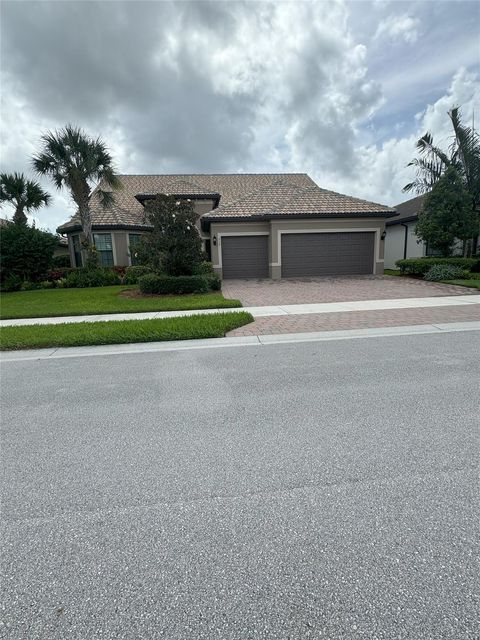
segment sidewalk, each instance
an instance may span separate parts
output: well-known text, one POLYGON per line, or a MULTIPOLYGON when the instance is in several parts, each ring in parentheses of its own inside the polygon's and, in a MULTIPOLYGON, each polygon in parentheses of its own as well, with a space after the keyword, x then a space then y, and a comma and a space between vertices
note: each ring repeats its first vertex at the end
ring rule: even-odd
MULTIPOLYGON (((458 295, 452 296, 396 299, 387 300, 383 299, 342 302, 307 304, 296 304, 276 306, 263 306, 235 308, 156 312, 128 313, 76 316, 15 319, 0 320, 0 327, 30 325, 52 325, 66 323, 131 320, 156 319, 208 314, 236 312, 240 310, 250 312, 254 318, 269 318, 279 316, 293 316, 297 319, 302 316, 318 316, 324 314, 342 314, 354 312, 368 312, 394 310, 421 309, 447 307, 461 307, 469 310, 470 314, 474 314, 474 319, 480 319, 480 295, 458 295)), ((253 325, 249 325, 243 329, 250 331, 253 325)))

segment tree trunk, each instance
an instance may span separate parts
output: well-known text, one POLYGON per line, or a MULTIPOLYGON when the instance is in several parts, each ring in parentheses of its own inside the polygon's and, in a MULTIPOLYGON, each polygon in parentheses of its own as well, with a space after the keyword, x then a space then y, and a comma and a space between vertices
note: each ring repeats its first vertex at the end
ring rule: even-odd
POLYGON ((87 245, 93 245, 93 239, 91 219, 89 203, 88 199, 82 201, 79 205, 79 214, 81 222, 82 228, 85 238, 87 245))
POLYGON ((27 223, 27 216, 25 215, 23 206, 17 206, 17 207, 13 216, 13 222, 16 224, 22 224, 26 225, 27 223))

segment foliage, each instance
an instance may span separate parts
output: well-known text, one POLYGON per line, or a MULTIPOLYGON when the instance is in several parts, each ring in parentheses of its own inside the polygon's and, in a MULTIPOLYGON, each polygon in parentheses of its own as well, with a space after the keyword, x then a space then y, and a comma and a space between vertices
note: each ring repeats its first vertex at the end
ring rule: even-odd
POLYGON ((53 257, 52 265, 54 269, 69 268, 71 264, 69 255, 59 255, 53 257))
POLYGON ((94 192, 96 201, 104 208, 110 207, 114 202, 113 190, 121 187, 121 182, 115 174, 112 157, 108 151, 104 142, 99 138, 93 138, 80 128, 67 124, 63 129, 45 133, 42 137, 42 148, 32 159, 35 170, 40 174, 49 176, 58 189, 68 188, 78 209, 78 214, 87 245, 93 245, 91 213, 91 202, 93 184, 100 183, 94 192))
POLYGON ((195 269, 195 275, 213 275, 214 273, 213 265, 211 262, 207 261, 203 261, 199 263, 195 269))
POLYGON ((58 242, 54 235, 24 224, 9 224, 2 228, 0 235, 0 277, 2 281, 11 276, 16 276, 23 281, 27 280, 33 282, 44 279, 52 265, 54 251, 58 242))
POLYGON ((106 286, 115 285, 120 283, 120 278, 112 269, 96 268, 98 269, 84 267, 86 268, 77 269, 69 273, 66 278, 65 286, 68 288, 80 288, 106 286))
MULTIPOLYGON (((183 310, 241 307, 240 300, 226 299, 219 293, 214 293, 173 296, 159 296, 151 297, 135 295, 138 289, 133 286, 116 286, 92 288, 80 288, 68 289, 62 287, 62 280, 57 280, 55 289, 26 292, 2 293, 0 309, 2 318, 51 317, 57 316, 90 315, 113 313, 183 310)), ((19 288, 22 281, 18 281, 19 288)))
POLYGON ((216 291, 220 291, 221 289, 222 282, 219 276, 215 274, 214 274, 208 277, 208 283, 211 290, 216 291))
MULTIPOLYGON (((471 207, 478 222, 480 217, 480 139, 477 131, 461 123, 461 115, 459 107, 453 107, 448 114, 451 120, 454 134, 452 142, 447 153, 435 145, 431 133, 427 132, 416 144, 420 157, 412 160, 407 166, 414 166, 416 170, 415 179, 404 187, 404 191, 413 191, 420 194, 429 192, 445 173, 448 168, 454 169, 460 177, 465 189, 470 196, 471 207)), ((472 253, 475 254, 478 238, 478 232, 473 234, 472 253)))
POLYGON ((20 289, 22 291, 29 291, 41 289, 41 284, 37 282, 24 281, 21 286, 20 289))
POLYGON ((178 200, 173 196, 157 195, 156 197, 145 202, 145 222, 153 227, 152 232, 144 235, 135 248, 138 261, 142 264, 150 267, 153 272, 164 273, 171 276, 193 275, 204 258, 202 251, 201 240, 196 226, 197 216, 190 201, 178 200))
POLYGON ((425 196, 415 231, 418 237, 442 251, 444 256, 448 256, 456 238, 466 240, 478 234, 479 228, 479 219, 472 207, 471 196, 466 190, 455 168, 449 167, 436 183, 430 192, 425 196))
POLYGON ((124 279, 124 283, 128 285, 137 284, 139 277, 147 274, 151 272, 148 266, 136 265, 134 266, 129 266, 126 270, 124 279))
POLYGON ((15 207, 15 211, 13 217, 13 222, 17 224, 27 224, 27 218, 26 214, 32 211, 48 205, 51 201, 51 197, 48 193, 44 191, 39 183, 28 179, 23 174, 17 173, 10 174, 4 173, 0 173, 0 203, 9 203, 15 207))
POLYGON ((1 282, 1 288, 2 292, 13 292, 20 291, 22 284, 22 279, 18 275, 12 274, 7 276, 3 282, 1 282))
POLYGON ((152 273, 140 277, 138 283, 140 290, 143 294, 177 294, 204 293, 209 290, 209 280, 204 276, 193 275, 191 276, 164 276, 152 273))
POLYGON ((432 257, 427 257, 423 258, 410 258, 398 260, 396 264, 403 274, 424 276, 431 267, 438 264, 444 264, 458 266, 462 269, 468 271, 474 267, 478 260, 474 258, 450 257, 452 258, 432 257))
POLYGON ((96 270, 100 267, 100 263, 99 254, 97 249, 95 245, 87 243, 86 248, 85 268, 90 269, 96 270))
POLYGON ((222 337, 228 332, 253 321, 252 315, 244 311, 209 314, 146 320, 131 320, 58 324, 53 332, 51 325, 12 326, 2 328, 0 348, 4 350, 51 347, 63 347, 108 344, 196 339, 222 337))
POLYGON ((464 277, 465 272, 460 266, 443 264, 438 264, 432 266, 427 272, 424 277, 425 280, 430 281, 438 282, 444 280, 458 279, 464 277))

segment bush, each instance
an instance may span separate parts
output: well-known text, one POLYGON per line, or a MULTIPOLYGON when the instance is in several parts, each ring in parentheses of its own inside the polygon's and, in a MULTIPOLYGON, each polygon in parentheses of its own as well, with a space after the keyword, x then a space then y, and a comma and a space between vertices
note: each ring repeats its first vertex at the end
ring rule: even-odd
POLYGON ((64 286, 68 288, 82 288, 104 286, 108 286, 120 284, 120 276, 111 269, 101 268, 94 269, 90 268, 81 268, 71 272, 66 276, 64 286))
POLYGON ((138 278, 147 274, 151 273, 151 269, 145 266, 139 265, 131 266, 126 268, 124 279, 124 284, 132 285, 138 283, 138 278))
POLYGON ((219 276, 215 274, 212 274, 208 279, 208 283, 211 290, 216 291, 220 291, 221 289, 221 280, 219 276))
POLYGON ((436 265, 446 265, 457 266, 464 270, 470 270, 475 266, 478 261, 476 258, 471 258, 453 257, 449 258, 435 257, 427 257, 423 258, 410 258, 398 260, 396 264, 403 274, 423 276, 428 272, 430 268, 436 265))
POLYGON ((195 271, 195 275, 203 275, 207 276, 214 275, 214 271, 212 262, 207 261, 203 261, 196 266, 195 271))
POLYGON ((465 271, 461 267, 454 265, 442 264, 438 264, 431 267, 427 272, 424 277, 425 280, 432 281, 436 282, 444 280, 461 279, 465 277, 465 271))
POLYGON ((140 290, 143 294, 177 294, 200 293, 206 293, 209 289, 209 281, 203 276, 196 275, 192 276, 163 276, 151 273, 140 277, 138 283, 140 290))
POLYGON ((73 267, 66 268, 58 268, 50 270, 47 275, 49 281, 56 281, 63 278, 66 278, 68 274, 77 271, 77 268, 73 267))
POLYGON ((50 280, 46 280, 41 282, 40 283, 40 288, 45 289, 50 289, 55 288, 55 282, 49 281, 50 280))
POLYGON ((29 291, 36 290, 41 288, 41 284, 39 283, 35 283, 28 281, 24 281, 21 285, 20 290, 23 291, 29 291))
POLYGON ((54 256, 52 262, 53 269, 58 269, 67 268, 71 266, 70 256, 68 255, 57 255, 59 256, 54 256))
POLYGON ((16 276, 22 281, 38 281, 44 279, 53 262, 53 254, 58 242, 57 238, 52 234, 24 224, 9 224, 1 228, 0 241, 0 277, 3 282, 11 276, 16 276))
POLYGON ((16 275, 12 274, 5 278, 1 285, 1 290, 4 292, 8 292, 19 291, 22 285, 22 281, 20 277, 16 275))

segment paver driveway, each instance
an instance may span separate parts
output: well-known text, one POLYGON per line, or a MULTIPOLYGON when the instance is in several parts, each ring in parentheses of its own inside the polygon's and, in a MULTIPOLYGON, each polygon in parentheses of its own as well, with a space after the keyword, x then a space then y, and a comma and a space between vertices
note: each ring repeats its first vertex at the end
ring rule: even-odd
POLYGON ((222 285, 222 291, 225 297, 239 299, 244 306, 284 305, 291 304, 335 302, 364 300, 410 298, 474 294, 478 294, 478 290, 452 285, 439 284, 416 279, 393 276, 357 276, 350 277, 299 278, 276 280, 225 280, 222 285))

